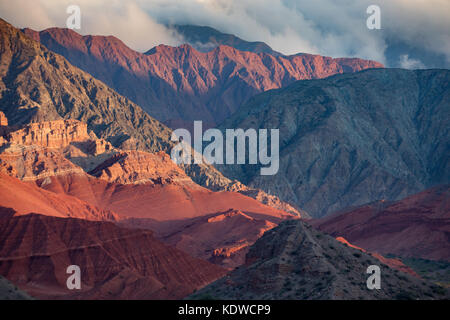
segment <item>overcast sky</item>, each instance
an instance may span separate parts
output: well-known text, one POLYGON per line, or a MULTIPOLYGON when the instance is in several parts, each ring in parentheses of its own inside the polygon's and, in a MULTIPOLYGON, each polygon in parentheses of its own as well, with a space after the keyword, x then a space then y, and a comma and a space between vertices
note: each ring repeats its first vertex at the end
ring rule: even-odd
POLYGON ((166 28, 164 23, 207 25, 250 41, 264 41, 277 51, 287 54, 302 52, 314 53, 336 57, 351 56, 372 59, 386 63, 387 47, 393 43, 401 43, 409 49, 398 55, 398 64, 406 68, 427 67, 419 58, 412 58, 408 50, 424 50, 441 56, 450 64, 450 0, 444 0, 309 0, 121 0, 0 0, 0 17, 18 27, 28 27, 39 30, 54 26, 64 27, 67 18, 66 9, 69 4, 78 4, 81 8, 81 34, 115 35, 135 50, 145 51, 158 44, 178 45, 183 42, 181 38, 166 28), (379 5, 381 9, 381 30, 370 30, 366 27, 367 7, 372 4, 379 5))

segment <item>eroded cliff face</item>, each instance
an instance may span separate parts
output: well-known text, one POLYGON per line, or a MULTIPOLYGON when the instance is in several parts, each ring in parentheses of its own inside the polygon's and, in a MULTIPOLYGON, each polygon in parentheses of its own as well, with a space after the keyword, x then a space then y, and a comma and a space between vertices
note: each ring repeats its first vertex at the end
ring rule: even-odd
POLYGON ((106 181, 123 184, 139 184, 143 183, 162 184, 171 184, 188 185, 194 189, 197 185, 185 173, 182 169, 177 166, 166 153, 162 152, 152 154, 138 151, 122 151, 115 154, 100 164, 88 173, 106 181))
POLYGON ((34 123, 28 124, 17 130, 12 131, 7 135, 8 140, 11 144, 34 145, 50 148, 63 148, 74 142, 79 142, 87 140, 91 138, 88 134, 87 125, 81 122, 74 120, 57 120, 55 121, 50 121, 39 123, 34 123))

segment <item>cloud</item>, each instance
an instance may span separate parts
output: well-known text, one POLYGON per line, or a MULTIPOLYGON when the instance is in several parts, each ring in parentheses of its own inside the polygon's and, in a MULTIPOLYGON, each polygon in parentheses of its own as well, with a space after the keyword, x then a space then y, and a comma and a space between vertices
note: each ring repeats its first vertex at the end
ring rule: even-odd
POLYGON ((425 66, 421 61, 417 59, 413 59, 409 58, 409 55, 405 54, 407 55, 401 55, 399 60, 399 64, 401 68, 408 69, 423 69, 426 67, 425 66))
POLYGON ((356 56, 386 62, 385 51, 392 42, 405 44, 409 48, 425 48, 431 52, 443 55, 450 63, 450 20, 447 15, 450 10, 450 2, 446 0, 377 0, 249 0, 157 0, 149 1, 139 0, 140 5, 159 21, 212 26, 220 30, 237 35, 244 39, 253 41, 260 40, 266 42, 276 50, 288 54, 307 52, 335 56, 356 56), (366 26, 367 15, 366 8, 374 3, 381 7, 382 30, 369 30, 366 26))
POLYGON ((151 48, 162 43, 170 45, 181 45, 182 39, 172 31, 156 21, 134 1, 102 0, 16 0, 12 3, 8 0, 0 0, 0 16, 17 27, 29 27, 36 30, 41 30, 51 27, 66 27, 66 21, 69 16, 66 11, 67 6, 75 4, 81 7, 81 30, 75 30, 82 34, 113 35, 119 38, 130 47, 138 51, 146 51, 151 48))
MULTIPOLYGON (((401 54, 408 54, 415 49, 426 50, 442 57, 450 64, 450 20, 447 15, 450 10, 450 1, 446 0, 259 0, 99 0, 18 0, 12 2, 7 0, 0 0, 0 16, 20 27, 29 26, 36 29, 42 29, 54 25, 64 27, 67 16, 64 9, 70 4, 79 4, 82 11, 82 34, 111 34, 117 36, 134 49, 144 51, 160 43, 175 45, 181 43, 182 39, 164 26, 168 23, 204 25, 213 27, 221 31, 234 34, 248 41, 264 41, 277 51, 287 54, 302 52, 314 53, 336 57, 355 56, 387 63, 386 50, 394 43, 401 43, 405 49, 401 54), (373 4, 379 5, 381 9, 381 30, 370 30, 366 27, 367 7, 373 4)), ((399 62, 399 54, 394 59, 397 66, 399 62)), ((411 61, 411 53, 406 61, 411 61)))

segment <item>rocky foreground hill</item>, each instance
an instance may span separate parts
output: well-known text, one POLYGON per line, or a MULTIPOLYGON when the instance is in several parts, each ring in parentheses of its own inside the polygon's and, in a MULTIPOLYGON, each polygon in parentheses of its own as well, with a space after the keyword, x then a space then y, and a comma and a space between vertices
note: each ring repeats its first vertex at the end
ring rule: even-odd
POLYGON ((224 165, 217 167, 227 175, 255 188, 260 188, 304 209, 314 217, 320 217, 350 206, 362 205, 377 200, 397 200, 439 184, 450 183, 450 167, 448 159, 449 142, 450 70, 428 70, 372 69, 353 74, 336 75, 326 79, 299 81, 283 89, 268 91, 253 98, 235 114, 223 124, 222 128, 280 128, 280 169, 275 176, 259 176, 259 169, 254 166, 238 166, 224 165))
POLYGON ((329 236, 317 231, 309 225, 301 221, 287 221, 269 231, 252 246, 246 257, 246 263, 222 278, 191 295, 191 299, 312 299, 350 300, 355 299, 361 300, 408 299, 449 299, 449 292, 442 287, 390 268, 371 255, 346 245, 329 236), (368 290, 367 285, 367 280, 370 275, 365 272, 370 265, 378 265, 381 270, 381 289, 368 290))

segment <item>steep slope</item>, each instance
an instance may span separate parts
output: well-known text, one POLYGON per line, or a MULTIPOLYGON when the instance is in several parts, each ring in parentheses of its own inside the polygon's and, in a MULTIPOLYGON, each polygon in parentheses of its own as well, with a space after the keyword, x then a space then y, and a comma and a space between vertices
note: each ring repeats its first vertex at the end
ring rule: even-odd
POLYGON ((256 166, 239 167, 228 165, 218 167, 228 176, 235 178, 252 187, 270 191, 282 199, 303 208, 314 217, 320 217, 349 206, 360 205, 381 199, 395 200, 420 191, 437 184, 450 183, 450 166, 448 160, 449 138, 450 70, 422 70, 412 71, 397 69, 372 69, 353 74, 338 75, 320 80, 299 81, 283 89, 270 91, 255 97, 230 119, 223 124, 222 128, 280 128, 280 168, 276 176, 260 176, 256 166))
POLYGON ((178 250, 167 246, 155 239, 149 231, 120 228, 109 222, 95 222, 70 218, 66 219, 31 214, 25 216, 10 218, 0 218, 0 259, 0 273, 36 298, 47 299, 179 299, 223 275, 223 269, 207 262, 193 258, 178 250), (65 282, 69 276, 65 271, 69 265, 78 265, 81 270, 81 290, 68 290, 65 282))
POLYGON ((234 35, 223 33, 211 27, 206 26, 186 25, 173 25, 169 27, 175 31, 180 35, 181 35, 184 41, 189 44, 198 51, 203 52, 207 52, 212 50, 221 45, 229 46, 241 51, 247 51, 255 53, 266 53, 275 56, 280 56, 282 54, 273 50, 270 46, 263 42, 257 41, 252 42, 246 41, 234 35))
POLYGON ((347 246, 326 235, 322 234, 301 221, 288 221, 265 233, 250 249, 246 257, 246 264, 194 294, 190 298, 247 299, 310 299, 314 300, 325 299, 368 299, 372 300, 387 299, 448 299, 449 292, 441 287, 418 279, 388 267, 373 257, 359 250, 347 246), (369 290, 365 284, 369 275, 365 272, 370 265, 378 265, 381 269, 381 290, 369 290))
POLYGON ((383 67, 378 62, 350 58, 336 59, 313 55, 274 56, 264 53, 243 52, 228 46, 221 45, 212 51, 205 53, 199 52, 188 45, 173 47, 162 45, 155 47, 144 54, 133 51, 116 38, 97 36, 82 36, 73 31, 66 29, 51 28, 40 32, 24 29, 25 33, 51 50, 64 56, 74 65, 88 72, 145 109, 150 115, 174 128, 183 127, 190 128, 193 120, 203 120, 207 126, 214 125, 221 122, 238 109, 241 104, 257 93, 270 89, 279 88, 300 79, 322 78, 338 73, 353 72, 368 68, 383 67))
POLYGON ((443 260, 450 261, 450 190, 449 185, 429 189, 396 202, 390 202, 380 201, 344 211, 325 218, 311 221, 311 224, 320 230, 335 236, 342 236, 352 243, 370 251, 375 251, 385 255, 392 254, 402 257, 411 257, 436 260, 443 260))
POLYGON ((73 196, 105 210, 112 210, 124 218, 142 218, 160 221, 174 220, 192 218, 216 212, 222 212, 231 208, 280 218, 291 218, 296 217, 283 211, 272 208, 239 193, 231 192, 213 192, 197 185, 191 187, 162 180, 141 184, 124 184, 112 183, 87 175, 68 175, 64 176, 54 176, 42 183, 40 179, 35 182, 46 190, 73 196))
POLYGON ((4 174, 0 172, 0 206, 14 209, 16 215, 25 215, 32 212, 57 217, 70 217, 91 220, 115 221, 120 218, 110 210, 100 209, 90 204, 75 197, 63 194, 57 194, 42 189, 35 185, 22 182, 17 179, 4 174))

